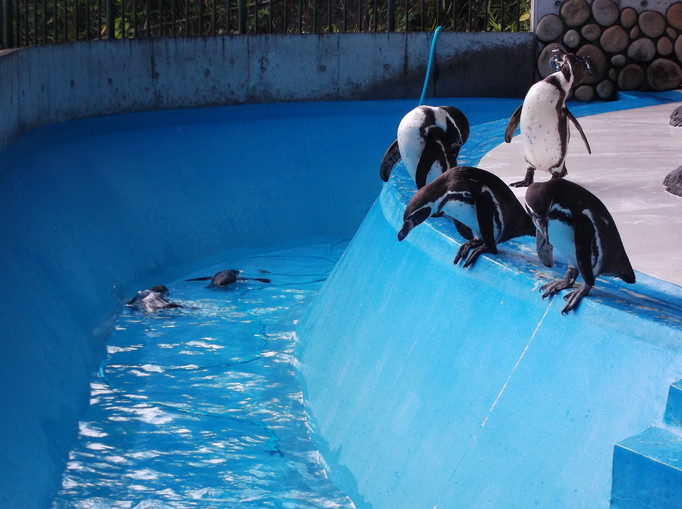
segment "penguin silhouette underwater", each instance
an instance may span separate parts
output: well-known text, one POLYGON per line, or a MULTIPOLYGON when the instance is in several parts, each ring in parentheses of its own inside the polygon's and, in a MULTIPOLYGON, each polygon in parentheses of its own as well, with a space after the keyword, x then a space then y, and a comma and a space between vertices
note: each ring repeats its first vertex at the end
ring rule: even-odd
POLYGON ((238 281, 248 281, 246 280, 258 281, 264 283, 270 283, 271 279, 261 278, 249 278, 240 276, 241 271, 233 269, 228 269, 226 270, 222 270, 211 276, 188 279, 185 281, 210 281, 207 287, 210 288, 224 288, 238 281))
POLYGON ((512 114, 505 132, 505 142, 510 143, 519 122, 525 160, 529 165, 524 179, 509 185, 513 187, 525 187, 533 183, 535 170, 547 171, 554 177, 564 177, 567 173, 565 161, 570 134, 568 120, 571 120, 579 132, 590 154, 591 149, 581 126, 578 121, 566 106, 566 101, 571 88, 581 83, 590 72, 589 61, 570 53, 566 54, 557 49, 552 57, 551 64, 557 71, 536 83, 529 90, 521 106, 512 114))
POLYGON ((380 166, 380 176, 385 183, 389 180, 393 167, 402 159, 408 172, 415 181, 418 190, 451 167, 457 166, 457 159, 460 149, 468 139, 470 128, 468 120, 460 110, 451 106, 418 106, 403 117, 398 127, 397 138, 387 149, 380 166))
POLYGON ((145 290, 138 291, 136 295, 126 303, 127 306, 133 308, 146 312, 153 312, 165 309, 183 308, 183 305, 165 300, 169 292, 167 287, 163 285, 157 285, 145 290))
POLYGON ((449 169, 436 179, 417 191, 408 203, 403 218, 404 222, 397 239, 401 242, 414 228, 430 217, 448 216, 468 227, 458 231, 467 239, 459 249, 454 259, 455 265, 464 260, 463 268, 471 266, 481 253, 497 253, 497 244, 519 236, 533 236, 536 232, 533 223, 512 191, 499 177, 483 169, 472 167, 455 167, 449 169))
POLYGON ((569 267, 563 279, 553 281, 542 286, 543 299, 553 295, 564 289, 572 288, 579 274, 583 281, 582 285, 563 297, 567 302, 561 313, 565 314, 576 307, 582 298, 587 295, 595 284, 595 278, 601 275, 617 277, 629 284, 635 283, 635 274, 626 253, 614 220, 604 204, 593 194, 579 185, 564 179, 556 179, 530 185, 525 194, 525 207, 538 230, 553 247, 567 258, 569 267))

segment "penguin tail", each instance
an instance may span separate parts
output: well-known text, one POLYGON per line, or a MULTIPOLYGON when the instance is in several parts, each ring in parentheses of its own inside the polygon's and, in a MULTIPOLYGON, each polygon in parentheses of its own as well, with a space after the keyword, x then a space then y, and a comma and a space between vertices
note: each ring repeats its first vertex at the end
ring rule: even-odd
POLYGON ((247 280, 256 281, 264 283, 271 283, 271 280, 266 278, 239 278, 242 280, 247 280))
POLYGON ((212 276, 208 276, 206 277, 202 277, 187 279, 184 281, 208 281, 212 279, 212 276))

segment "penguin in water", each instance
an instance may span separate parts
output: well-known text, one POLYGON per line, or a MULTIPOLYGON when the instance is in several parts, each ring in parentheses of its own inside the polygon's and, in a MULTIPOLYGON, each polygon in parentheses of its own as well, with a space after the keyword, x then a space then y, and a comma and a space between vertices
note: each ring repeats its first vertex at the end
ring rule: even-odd
POLYGON ((497 176, 483 169, 471 167, 457 167, 449 169, 439 177, 416 192, 408 204, 404 213, 404 222, 397 239, 401 242, 412 229, 430 217, 448 216, 468 227, 469 233, 467 240, 459 249, 454 259, 454 264, 458 264, 460 260, 465 260, 463 267, 471 266, 482 252, 497 253, 497 244, 516 237, 535 234, 535 226, 509 187, 497 176))
POLYGON ((384 183, 388 181, 393 168, 401 158, 408 172, 414 179, 418 190, 451 167, 457 166, 457 159, 461 147, 468 139, 470 127, 467 117, 457 108, 450 106, 419 106, 405 115, 398 126, 397 138, 386 151, 380 167, 380 175, 384 183))
POLYGON ((543 299, 573 286, 579 273, 584 283, 578 288, 565 295, 566 305, 562 311, 562 315, 575 308, 580 300, 589 293, 595 282, 595 278, 601 275, 617 277, 630 284, 635 283, 635 275, 625 250, 614 220, 603 203, 594 195, 579 185, 564 179, 550 179, 549 181, 530 184, 525 195, 525 207, 537 229, 554 248, 568 259, 569 268, 563 279, 553 281, 542 286, 543 299))
POLYGON ((168 288, 163 285, 158 285, 145 290, 138 291, 136 295, 126 303, 127 306, 133 308, 146 312, 153 312, 165 309, 181 308, 184 306, 169 301, 165 299, 169 292, 168 288))
POLYGON ((261 278, 248 278, 240 276, 241 271, 232 269, 226 269, 218 272, 212 276, 201 277, 189 279, 185 281, 210 281, 207 287, 212 288, 216 287, 220 288, 224 288, 238 281, 242 281, 251 280, 266 283, 270 283, 271 279, 261 278))
POLYGON ((571 120, 579 132, 590 154, 591 149, 581 126, 578 121, 566 106, 566 101, 571 88, 580 84, 590 72, 589 61, 573 54, 565 54, 556 48, 551 63, 556 72, 536 83, 529 89, 521 106, 512 114, 505 132, 505 142, 510 143, 519 122, 523 145, 524 155, 528 166, 525 179, 509 184, 514 187, 526 187, 533 183, 535 170, 547 171, 554 177, 564 177, 567 173, 565 160, 570 134, 568 120, 571 120))

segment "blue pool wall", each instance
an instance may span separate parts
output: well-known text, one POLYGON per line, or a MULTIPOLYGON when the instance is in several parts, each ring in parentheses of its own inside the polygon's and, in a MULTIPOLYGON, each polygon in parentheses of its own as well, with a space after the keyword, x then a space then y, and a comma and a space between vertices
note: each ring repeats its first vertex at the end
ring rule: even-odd
POLYGON ((89 382, 103 359, 114 316, 137 290, 181 277, 182 265, 231 249, 284 243, 299 239, 351 237, 381 189, 377 165, 395 135, 394 126, 415 103, 411 100, 386 102, 334 102, 252 105, 179 110, 88 119, 37 129, 0 151, 0 263, 2 267, 0 319, 0 507, 29 509, 47 507, 60 482, 70 445, 77 434, 77 423, 89 400, 89 382))
MULTIPOLYGON (((462 239, 447 219, 431 219, 411 232, 403 243, 397 240, 404 209, 415 188, 400 163, 298 329, 298 352, 313 429, 331 476, 360 508, 474 507, 482 509, 545 507, 636 508, 676 508, 682 495, 682 407, 678 382, 682 377, 682 288, 638 273, 636 286, 601 279, 576 312, 562 316, 563 298, 541 300, 539 285, 562 275, 567 267, 546 268, 538 262, 532 238, 518 239, 502 245, 498 256, 483 256, 468 270, 451 263, 462 239)), ((645 96, 625 98, 619 104, 571 107, 579 115, 598 112, 603 108, 650 104, 645 96)), ((507 120, 473 127, 471 139, 494 130, 503 131, 507 120)), ((476 159, 478 150, 488 150, 491 136, 482 136, 480 145, 468 146, 467 157, 476 159)), ((663 102, 680 96, 658 95, 663 102)))

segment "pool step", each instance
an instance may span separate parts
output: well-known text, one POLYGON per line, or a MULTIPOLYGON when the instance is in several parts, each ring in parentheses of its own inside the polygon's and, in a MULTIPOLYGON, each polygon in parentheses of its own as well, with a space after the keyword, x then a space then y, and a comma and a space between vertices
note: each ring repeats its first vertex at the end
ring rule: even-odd
POLYGON ((664 420, 668 427, 650 427, 639 434, 628 438, 615 445, 613 459, 613 473, 611 503, 611 509, 642 509, 647 508, 668 509, 682 509, 682 380, 670 385, 664 420))
POLYGON ((672 426, 682 427, 682 379, 670 385, 665 415, 665 423, 672 426))

